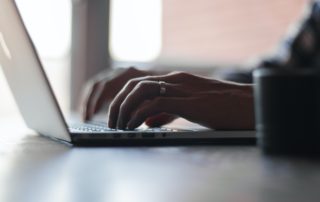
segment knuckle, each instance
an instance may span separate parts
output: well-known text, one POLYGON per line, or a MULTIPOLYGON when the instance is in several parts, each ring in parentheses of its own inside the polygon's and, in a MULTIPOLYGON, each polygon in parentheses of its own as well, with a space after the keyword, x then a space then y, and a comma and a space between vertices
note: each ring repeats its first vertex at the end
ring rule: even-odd
POLYGON ((109 113, 115 113, 117 111, 119 104, 118 106, 118 102, 116 102, 115 100, 111 102, 109 108, 109 113))
POLYGON ((110 112, 115 108, 115 104, 114 101, 112 101, 109 106, 109 112, 110 112))
POLYGON ((190 76, 190 74, 185 72, 179 72, 178 75, 182 77, 186 77, 190 76))
POLYGON ((179 71, 175 71, 169 74, 169 75, 174 77, 178 79, 181 78, 179 79, 187 78, 191 76, 191 74, 185 72, 179 71))
POLYGON ((168 74, 171 75, 178 75, 184 72, 180 71, 174 71, 168 74))
POLYGON ((102 78, 98 75, 95 76, 87 81, 87 84, 92 86, 96 85, 100 85, 100 83, 105 79, 103 78, 102 78))
POLYGON ((137 84, 139 81, 137 78, 133 78, 135 79, 130 79, 127 83, 127 87, 132 88, 134 88, 137 84))
POLYGON ((101 81, 98 81, 96 82, 91 85, 91 89, 94 90, 100 90, 104 88, 105 88, 105 82, 101 81))
POLYGON ((123 114, 126 110, 127 106, 126 103, 122 103, 119 108, 119 114, 123 114))
POLYGON ((143 77, 142 76, 143 80, 152 80, 155 76, 148 75, 143 77))
POLYGON ((114 116, 116 109, 115 110, 114 106, 110 106, 108 110, 109 116, 114 116))
POLYGON ((149 82, 147 81, 139 81, 141 82, 137 83, 136 88, 138 90, 143 90, 147 88, 149 84, 149 82))
POLYGON ((131 67, 128 67, 126 71, 129 72, 135 72, 139 70, 135 67, 133 66, 129 66, 131 67))
POLYGON ((86 85, 87 87, 88 88, 92 90, 92 89, 96 89, 100 84, 100 82, 98 81, 90 80, 92 81, 88 81, 86 85))
POLYGON ((107 88, 109 84, 109 82, 110 81, 106 80, 99 83, 102 83, 100 85, 104 87, 102 88, 107 88))

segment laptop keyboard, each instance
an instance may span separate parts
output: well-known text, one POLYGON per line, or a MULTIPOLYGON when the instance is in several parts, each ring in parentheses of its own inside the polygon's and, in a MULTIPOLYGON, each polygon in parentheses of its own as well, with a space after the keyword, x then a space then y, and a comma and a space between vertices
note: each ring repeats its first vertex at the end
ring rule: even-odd
POLYGON ((118 131, 115 129, 109 128, 105 126, 101 126, 93 124, 89 124, 83 123, 84 124, 79 124, 70 126, 69 129, 72 131, 90 132, 103 132, 118 131))
POLYGON ((126 130, 114 129, 107 127, 107 125, 102 123, 82 123, 80 124, 74 124, 70 126, 69 125, 69 130, 73 132, 82 132, 93 133, 98 132, 96 133, 113 132, 122 132, 126 131, 126 132, 130 131, 135 132, 170 132, 175 131, 177 130, 166 128, 147 128, 130 130, 126 130))

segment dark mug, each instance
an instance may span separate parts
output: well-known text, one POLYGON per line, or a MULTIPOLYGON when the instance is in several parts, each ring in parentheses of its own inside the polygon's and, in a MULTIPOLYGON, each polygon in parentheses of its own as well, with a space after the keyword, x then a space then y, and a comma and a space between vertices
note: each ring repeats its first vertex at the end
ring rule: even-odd
POLYGON ((304 69, 258 68, 253 72, 254 80, 255 114, 258 143, 264 152, 270 154, 295 154, 320 155, 320 76, 320 71, 315 69, 304 69))

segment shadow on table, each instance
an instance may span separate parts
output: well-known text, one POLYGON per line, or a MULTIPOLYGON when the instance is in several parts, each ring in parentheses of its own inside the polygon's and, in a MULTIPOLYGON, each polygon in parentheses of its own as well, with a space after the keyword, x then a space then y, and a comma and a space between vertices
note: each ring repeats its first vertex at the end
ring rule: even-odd
POLYGON ((26 137, 16 146, 11 155, 5 162, 4 170, 0 170, 1 178, 0 201, 17 202, 49 202, 54 201, 65 202, 114 201, 146 202, 175 201, 191 202, 196 201, 249 201, 300 201, 303 197, 311 200, 318 197, 318 188, 320 184, 319 163, 314 161, 284 158, 275 159, 263 156, 256 147, 250 146, 172 147, 100 148, 74 148, 69 145, 62 144, 43 137, 30 135, 26 137))
POLYGON ((0 201, 20 202, 21 201, 29 202, 34 201, 56 201, 58 195, 55 193, 61 189, 61 182, 64 169, 68 163, 68 158, 70 151, 70 146, 52 141, 44 137, 36 135, 27 135, 18 142, 10 153, 3 165, 4 169, 2 174, 1 189, 0 201))

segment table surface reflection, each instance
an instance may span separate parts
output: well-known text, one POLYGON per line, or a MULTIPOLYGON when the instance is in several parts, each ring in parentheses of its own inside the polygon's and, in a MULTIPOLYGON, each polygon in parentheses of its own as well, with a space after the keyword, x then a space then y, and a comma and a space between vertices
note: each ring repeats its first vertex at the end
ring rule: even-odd
POLYGON ((318 160, 298 158, 270 157, 262 155, 258 148, 254 146, 203 146, 159 147, 77 148, 47 139, 25 129, 21 122, 14 122, 7 120, 1 120, 0 159, 0 201, 7 202, 45 202, 56 201, 87 202, 92 201, 125 202, 153 202, 164 201, 203 202, 207 201, 228 202, 285 201, 320 201, 320 165, 318 160))

